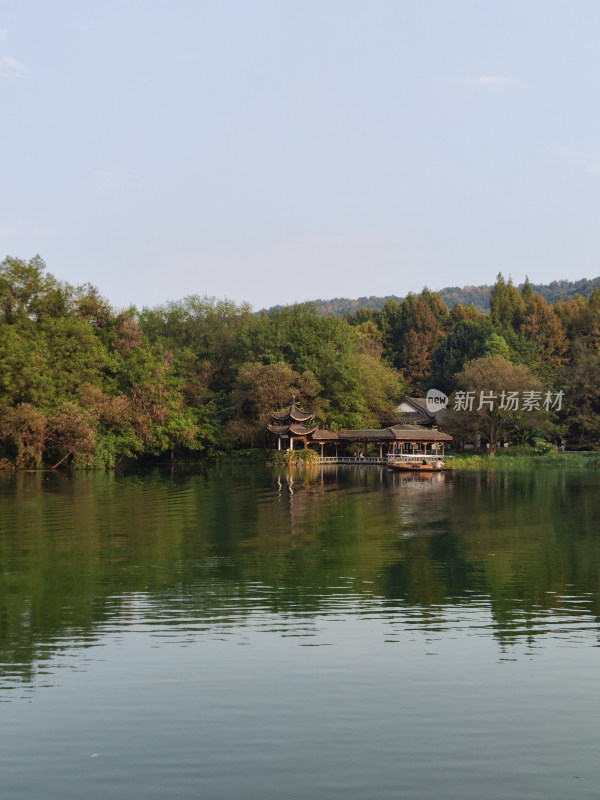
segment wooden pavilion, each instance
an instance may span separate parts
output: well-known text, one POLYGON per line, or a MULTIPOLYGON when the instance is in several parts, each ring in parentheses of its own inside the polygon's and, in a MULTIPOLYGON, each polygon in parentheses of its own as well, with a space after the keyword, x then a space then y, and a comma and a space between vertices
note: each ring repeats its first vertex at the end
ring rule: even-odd
POLYGON ((320 446, 320 454, 322 458, 326 454, 325 449, 327 445, 334 446, 336 456, 340 454, 341 449, 344 453, 350 446, 354 452, 360 452, 369 445, 379 446, 379 459, 386 457, 406 455, 411 456, 438 456, 443 457, 445 446, 453 439, 450 435, 438 430, 430 428, 425 428, 415 425, 398 424, 381 429, 370 429, 339 431, 331 431, 316 429, 310 435, 310 442, 320 446))
POLYGON ((347 454, 348 450, 358 455, 369 445, 379 446, 379 459, 402 456, 443 457, 445 446, 452 440, 452 436, 434 428, 402 423, 379 429, 366 429, 339 431, 332 431, 319 428, 314 422, 315 414, 303 411, 297 407, 293 396, 291 404, 286 410, 270 413, 276 424, 269 425, 268 429, 277 438, 277 450, 290 450, 308 447, 313 444, 320 449, 320 456, 338 457, 347 454))
POLYGON ((310 437, 317 427, 314 421, 315 413, 302 411, 295 403, 295 397, 292 396, 290 405, 286 410, 270 413, 276 424, 269 425, 268 429, 277 439, 277 450, 295 450, 295 443, 300 441, 303 449, 307 447, 310 437))

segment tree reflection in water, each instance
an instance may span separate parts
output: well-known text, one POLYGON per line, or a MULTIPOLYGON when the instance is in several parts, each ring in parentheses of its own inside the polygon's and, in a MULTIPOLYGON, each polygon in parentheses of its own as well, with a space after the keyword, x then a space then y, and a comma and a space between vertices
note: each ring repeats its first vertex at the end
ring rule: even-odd
POLYGON ((505 644, 598 628, 600 547, 600 497, 597 473, 553 470, 500 473, 405 475, 370 466, 332 466, 288 470, 221 466, 197 472, 157 470, 135 475, 26 473, 0 475, 0 660, 6 673, 29 681, 40 663, 65 648, 90 645, 106 631, 140 618, 151 624, 191 625, 196 635, 218 628, 233 636, 263 613, 280 617, 288 628, 323 615, 381 614, 394 627, 410 625, 426 629, 456 625, 485 629, 505 644))

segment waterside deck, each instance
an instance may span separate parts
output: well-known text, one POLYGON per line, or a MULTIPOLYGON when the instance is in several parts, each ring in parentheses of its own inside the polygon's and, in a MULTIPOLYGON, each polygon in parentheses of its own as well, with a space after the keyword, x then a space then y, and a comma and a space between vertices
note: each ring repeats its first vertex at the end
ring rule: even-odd
POLYGON ((439 459, 446 460, 447 456, 443 458, 439 455, 423 455, 425 454, 411 455, 404 454, 400 455, 394 455, 379 457, 338 456, 324 457, 319 457, 318 464, 333 464, 370 465, 385 465, 403 462, 412 463, 422 463, 435 464, 439 459))

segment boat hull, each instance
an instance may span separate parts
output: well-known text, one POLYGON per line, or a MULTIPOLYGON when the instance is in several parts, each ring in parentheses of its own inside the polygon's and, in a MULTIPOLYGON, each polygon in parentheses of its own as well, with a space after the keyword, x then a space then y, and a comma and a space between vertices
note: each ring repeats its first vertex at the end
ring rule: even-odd
POLYGON ((412 472, 421 472, 426 473, 437 472, 452 471, 454 467, 444 466, 438 467, 438 466, 426 464, 415 464, 403 462, 397 463, 388 464, 388 468, 395 471, 412 472))

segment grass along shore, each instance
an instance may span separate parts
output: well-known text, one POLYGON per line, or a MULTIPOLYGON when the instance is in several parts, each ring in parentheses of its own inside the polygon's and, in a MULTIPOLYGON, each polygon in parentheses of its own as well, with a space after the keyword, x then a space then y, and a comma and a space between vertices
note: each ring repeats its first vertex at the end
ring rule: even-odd
POLYGON ((498 451, 492 458, 486 453, 454 454, 450 463, 457 470, 501 470, 537 466, 558 466, 572 468, 600 468, 600 451, 562 452, 555 450, 543 453, 528 447, 516 447, 498 451))

